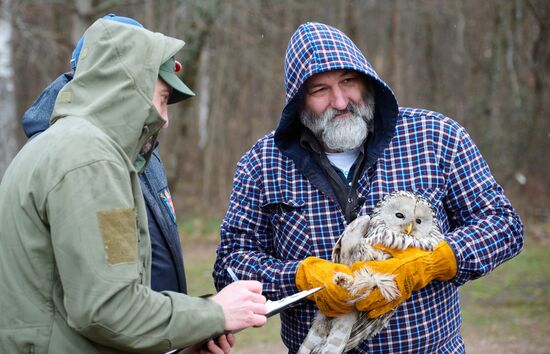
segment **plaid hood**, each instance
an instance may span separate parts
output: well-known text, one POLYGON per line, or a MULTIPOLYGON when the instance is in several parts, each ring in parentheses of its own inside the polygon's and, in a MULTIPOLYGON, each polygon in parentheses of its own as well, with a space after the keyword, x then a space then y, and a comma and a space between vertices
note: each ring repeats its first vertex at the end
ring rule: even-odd
POLYGON ((381 82, 385 86, 361 52, 348 36, 336 28, 319 23, 309 22, 300 26, 293 35, 288 45, 284 65, 285 73, 286 97, 287 103, 297 94, 304 82, 310 77, 318 73, 340 69, 350 69, 358 71, 381 82))
POLYGON ((308 22, 300 26, 295 32, 291 38, 287 48, 284 67, 285 71, 286 105, 283 111, 279 125, 275 133, 275 140, 278 147, 288 156, 296 161, 298 155, 302 155, 296 145, 303 127, 299 119, 299 113, 302 106, 304 91, 302 87, 308 78, 316 74, 332 70, 343 69, 349 69, 357 71, 369 78, 373 85, 375 100, 374 133, 367 144, 368 160, 373 162, 388 145, 394 134, 398 113, 398 103, 390 87, 383 81, 379 77, 365 57, 349 37, 339 30, 333 27, 319 23, 308 22))

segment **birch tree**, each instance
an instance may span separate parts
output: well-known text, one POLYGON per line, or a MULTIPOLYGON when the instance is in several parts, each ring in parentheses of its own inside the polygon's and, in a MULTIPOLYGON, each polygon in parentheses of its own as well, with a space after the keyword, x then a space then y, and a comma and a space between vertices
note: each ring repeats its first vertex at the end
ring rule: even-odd
POLYGON ((0 179, 10 162, 17 152, 18 147, 17 134, 17 124, 15 106, 15 97, 14 90, 11 42, 12 37, 10 13, 9 8, 11 4, 11 0, 5 0, 1 3, 0 14, 0 107, 2 107, 0 114, 0 179))

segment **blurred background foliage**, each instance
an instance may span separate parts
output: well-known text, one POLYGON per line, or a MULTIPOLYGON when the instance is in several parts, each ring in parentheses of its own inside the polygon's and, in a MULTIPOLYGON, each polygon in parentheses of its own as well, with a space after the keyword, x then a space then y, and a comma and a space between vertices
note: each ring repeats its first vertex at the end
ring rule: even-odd
POLYGON ((465 126, 489 163, 496 178, 503 186, 524 218, 549 221, 550 192, 546 185, 550 179, 550 124, 548 103, 550 99, 550 2, 543 0, 462 0, 342 0, 269 1, 265 0, 164 0, 160 1, 144 0, 0 0, 2 28, 9 30, 9 40, 0 42, 1 50, 10 57, 8 74, 0 75, 0 93, 4 90, 2 105, 14 107, 13 113, 4 113, 1 119, 0 142, 4 157, 0 161, 0 175, 25 140, 19 123, 20 117, 45 86, 63 72, 68 71, 71 52, 80 35, 94 20, 110 12, 135 18, 149 29, 184 39, 187 44, 180 58, 184 66, 183 78, 198 96, 171 108, 171 128, 161 134, 161 151, 178 214, 182 217, 199 214, 221 217, 226 208, 236 162, 257 139, 276 128, 284 102, 283 60, 288 39, 300 23, 319 20, 345 31, 364 52, 379 74, 394 90, 401 106, 420 107, 435 110, 455 119, 465 126))

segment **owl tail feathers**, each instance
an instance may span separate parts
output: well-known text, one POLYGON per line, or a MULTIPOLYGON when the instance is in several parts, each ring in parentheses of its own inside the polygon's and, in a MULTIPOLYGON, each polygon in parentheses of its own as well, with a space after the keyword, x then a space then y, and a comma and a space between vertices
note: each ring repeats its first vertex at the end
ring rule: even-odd
POLYGON ((343 353, 351 334, 354 323, 357 321, 358 313, 355 311, 335 318, 328 318, 319 312, 316 316, 306 338, 296 354, 339 354, 343 353))
POLYGON ((332 327, 329 335, 326 339, 326 343, 320 352, 320 354, 339 354, 343 353, 350 338, 354 324, 356 323, 358 316, 358 312, 354 311, 345 315, 332 319, 332 327))
POLYGON ((322 344, 324 338, 321 337, 314 334, 314 331, 310 330, 304 341, 300 347, 297 353, 298 354, 310 354, 319 353, 319 348, 322 344))
POLYGON ((330 330, 331 326, 331 320, 320 312, 318 312, 308 333, 304 341, 298 350, 297 354, 312 354, 319 353, 324 344, 330 330))
POLYGON ((354 277, 353 286, 348 290, 355 295, 359 295, 356 301, 358 301, 368 297, 372 290, 377 287, 384 298, 389 302, 399 297, 400 293, 394 280, 394 275, 375 273, 370 272, 367 267, 363 267, 354 273, 354 277))

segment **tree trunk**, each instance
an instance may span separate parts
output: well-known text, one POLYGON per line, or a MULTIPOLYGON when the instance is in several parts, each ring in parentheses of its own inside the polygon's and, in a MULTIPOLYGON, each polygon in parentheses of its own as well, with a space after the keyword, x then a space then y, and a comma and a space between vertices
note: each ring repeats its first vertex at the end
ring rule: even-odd
POLYGON ((18 126, 16 118, 16 109, 13 77, 12 54, 11 45, 12 33, 9 7, 12 1, 8 0, 4 0, 1 4, 0 19, 0 106, 2 109, 0 116, 0 180, 9 164, 18 151, 17 130, 18 126))

